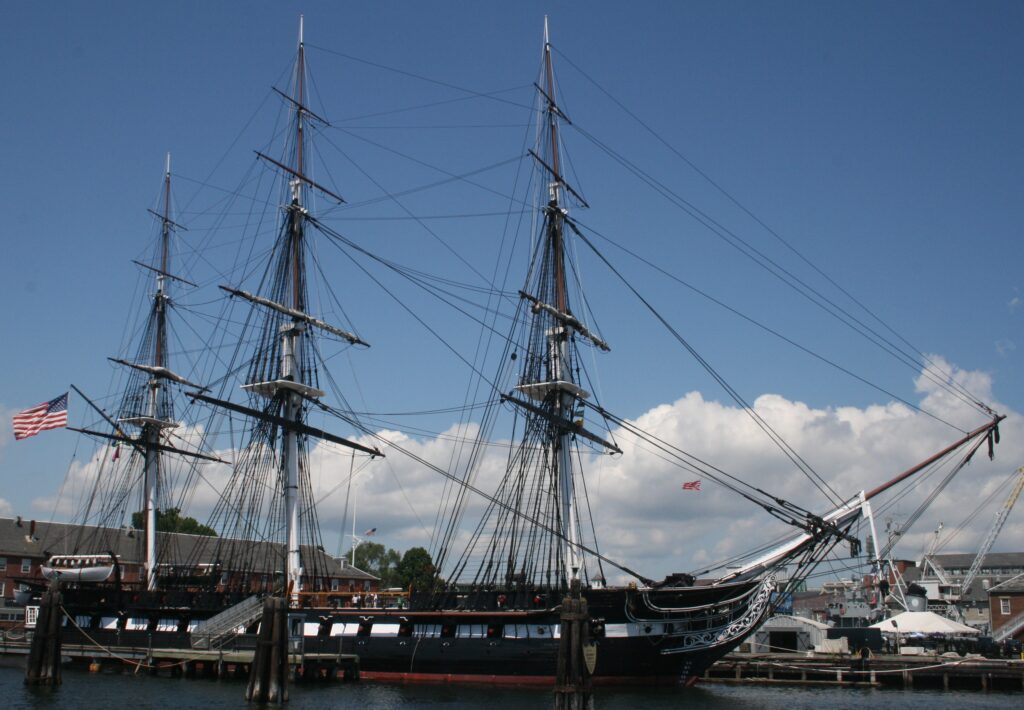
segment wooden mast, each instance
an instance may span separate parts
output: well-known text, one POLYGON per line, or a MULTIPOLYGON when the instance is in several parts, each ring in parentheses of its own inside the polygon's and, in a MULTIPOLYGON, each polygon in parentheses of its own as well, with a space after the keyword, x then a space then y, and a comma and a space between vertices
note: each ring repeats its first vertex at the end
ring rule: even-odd
MULTIPOLYGON (((283 471, 283 489, 285 500, 286 542, 286 579, 291 601, 297 604, 302 574, 300 551, 299 488, 299 435, 294 426, 284 429, 283 471)), ((291 307, 298 311, 304 311, 302 263, 304 216, 302 201, 303 182, 296 177, 291 180, 291 202, 288 213, 289 224, 291 285, 291 307)), ((295 82, 296 123, 295 136, 295 172, 304 175, 304 35, 303 19, 300 15, 299 40, 295 82)), ((307 325, 294 317, 291 326, 283 333, 281 373, 282 378, 303 384, 301 337, 307 325)), ((285 407, 284 418, 296 425, 301 424, 302 412, 302 397, 296 392, 286 389, 284 399, 285 407)))
MULTIPOLYGON (((547 17, 544 19, 544 58, 546 113, 550 144, 550 166, 553 173, 549 187, 549 202, 546 209, 549 246, 551 253, 555 307, 560 313, 569 314, 564 255, 564 221, 565 211, 561 204, 561 177, 558 130, 558 111, 555 101, 555 89, 547 17)), ((561 526, 567 582, 571 586, 579 577, 580 565, 579 542, 572 459, 572 433, 563 427, 557 435, 556 444, 557 479, 559 484, 559 499, 561 518, 561 526)), ((574 384, 569 355, 570 328, 556 321, 547 333, 550 353, 550 378, 552 382, 574 384)), ((555 416, 571 422, 576 398, 572 388, 560 388, 555 401, 555 416)))
MULTIPOLYGON (((161 428, 171 424, 160 420, 165 385, 162 378, 153 375, 149 382, 149 402, 148 421, 143 424, 142 438, 145 448, 144 491, 145 562, 146 590, 155 590, 157 586, 157 501, 161 468, 161 448, 160 436, 161 428)), ((170 185, 171 181, 170 162, 170 152, 166 159, 160 245, 160 270, 156 276, 157 289, 154 298, 156 328, 153 361, 153 368, 165 368, 166 324, 166 307, 168 300, 165 289, 170 266, 169 245, 171 228, 170 211, 170 185)))

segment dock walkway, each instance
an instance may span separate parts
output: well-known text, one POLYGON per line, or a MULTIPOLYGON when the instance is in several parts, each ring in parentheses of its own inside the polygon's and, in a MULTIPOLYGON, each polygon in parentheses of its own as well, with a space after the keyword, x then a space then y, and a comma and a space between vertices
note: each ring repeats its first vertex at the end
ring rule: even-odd
POLYGON ((905 688, 978 689, 985 690, 1024 691, 1024 660, 933 655, 921 656, 874 655, 864 663, 856 656, 846 655, 791 653, 753 654, 731 654, 716 663, 702 676, 702 682, 716 683, 771 684, 837 686, 881 686, 905 688))
MULTIPOLYGON (((246 677, 255 653, 254 649, 235 649, 155 648, 131 646, 106 646, 95 644, 81 644, 63 643, 60 654, 72 665, 87 667, 95 672, 119 664, 137 672, 145 671, 151 674, 169 673, 174 676, 246 677)), ((339 677, 349 680, 359 679, 359 656, 354 654, 305 652, 291 652, 287 661, 301 679, 332 680, 339 677)), ((31 645, 28 638, 18 640, 0 637, 0 655, 12 657, 28 656, 31 645)))

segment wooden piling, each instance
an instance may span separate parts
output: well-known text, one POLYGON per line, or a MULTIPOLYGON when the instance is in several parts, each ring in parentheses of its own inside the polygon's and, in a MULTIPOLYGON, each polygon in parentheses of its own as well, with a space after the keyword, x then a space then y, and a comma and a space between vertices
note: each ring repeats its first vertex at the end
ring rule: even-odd
POLYGON ((561 624, 561 631, 557 662, 557 670, 554 703, 555 710, 593 710, 593 701, 591 676, 596 656, 596 647, 591 642, 589 636, 589 616, 586 599, 581 597, 579 580, 573 580, 569 595, 563 599, 560 618, 561 624), (589 664, 586 656, 590 657, 589 664))
POLYGON ((262 619, 253 661, 250 667, 249 681, 245 694, 245 700, 257 702, 282 703, 288 701, 288 640, 287 617, 288 605, 286 599, 272 597, 265 599, 262 619))
POLYGON ((27 685, 60 685, 62 681, 61 672, 61 622, 63 618, 62 596, 59 590, 59 581, 54 579, 48 591, 43 596, 31 645, 25 679, 27 685))

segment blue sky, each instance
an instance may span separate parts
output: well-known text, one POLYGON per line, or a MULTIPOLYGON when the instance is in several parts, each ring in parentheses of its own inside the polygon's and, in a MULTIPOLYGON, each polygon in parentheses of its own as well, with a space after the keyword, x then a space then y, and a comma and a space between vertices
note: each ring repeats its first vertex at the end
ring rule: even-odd
MULTIPOLYGON (((333 212, 335 226, 390 257, 467 282, 476 278, 446 250, 450 247, 478 270, 490 274, 505 219, 499 216, 427 220, 434 234, 401 215, 489 214, 507 210, 515 164, 488 171, 479 179, 496 194, 462 185, 373 206, 381 185, 394 192, 439 179, 435 167, 458 174, 521 156, 539 56, 542 16, 550 14, 562 104, 579 129, 565 132, 575 182, 592 206, 575 217, 654 260, 679 277, 916 404, 927 395, 914 385, 915 375, 814 311, 684 214, 614 165, 589 137, 601 140, 752 243, 820 284, 780 243, 610 101, 591 78, 744 206, 921 350, 976 378, 1005 412, 1024 412, 1024 378, 1021 374, 1024 200, 1024 93, 1022 84, 1024 8, 1018 3, 663 2, 524 3, 102 3, 4 3, 0 47, 2 66, 0 205, 5 218, 0 283, 3 292, 0 411, 8 414, 61 393, 71 381, 89 393, 106 393, 114 374, 105 358, 120 353, 140 296, 148 287, 130 260, 147 258, 155 229, 146 209, 156 207, 165 152, 173 152, 178 220, 196 226, 181 262, 203 285, 215 285, 217 273, 194 256, 219 189, 232 189, 271 137, 280 104, 268 87, 285 87, 295 48, 298 14, 305 13, 314 102, 335 127, 321 144, 319 175, 360 208, 333 212), (500 93, 505 102, 477 99, 406 112, 398 109, 468 96, 463 90, 500 93)), ((768 393, 822 412, 887 406, 892 399, 807 358, 625 258, 621 266, 750 402, 768 393)), ((375 347, 346 357, 360 373, 359 400, 371 411, 402 411, 459 405, 467 373, 407 315, 356 273, 339 273, 336 284, 348 318, 375 347)), ((641 417, 699 391, 706 402, 724 402, 724 395, 590 262, 587 275, 598 323, 614 349, 601 363, 602 402, 624 416, 641 417)), ((12 514, 44 518, 72 457, 85 454, 70 433, 56 432, 23 442, 0 439, 1 496, 12 514)), ((459 348, 472 347, 476 326, 428 303, 425 316, 459 348)), ((393 546, 416 544, 417 527, 393 522, 393 546)), ((182 298, 196 307, 214 297, 204 292, 182 298)), ((1002 459, 1002 474, 1024 462, 1002 459)), ((684 565, 678 557, 651 565, 684 565)))

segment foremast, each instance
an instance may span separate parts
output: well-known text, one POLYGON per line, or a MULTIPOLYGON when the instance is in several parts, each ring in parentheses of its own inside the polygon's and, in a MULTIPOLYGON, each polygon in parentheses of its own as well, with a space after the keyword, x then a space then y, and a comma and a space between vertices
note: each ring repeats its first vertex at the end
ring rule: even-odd
MULTIPOLYGON (((167 154, 162 194, 162 209, 154 213, 161 222, 157 258, 158 267, 142 265, 154 273, 156 286, 148 324, 136 362, 115 361, 149 377, 145 382, 142 401, 136 401, 130 387, 118 423, 140 427, 138 440, 143 458, 143 515, 145 546, 144 563, 146 590, 157 589, 158 556, 157 551, 157 522, 158 500, 163 466, 162 451, 169 448, 162 441, 164 430, 179 426, 174 420, 172 401, 167 389, 169 380, 187 384, 192 384, 169 369, 167 346, 167 331, 168 309, 171 301, 168 290, 168 283, 176 278, 171 275, 170 242, 174 230, 179 227, 171 218, 171 156, 167 154)), ((119 433, 113 438, 117 441, 131 441, 119 433)))
POLYGON ((295 313, 279 327, 280 343, 279 378, 273 381, 252 382, 242 387, 265 396, 280 398, 285 424, 282 428, 281 484, 284 498, 285 546, 285 577, 288 593, 292 601, 297 601, 303 572, 300 550, 301 526, 299 511, 300 453, 300 430, 304 417, 303 398, 320 398, 325 394, 308 382, 309 374, 303 366, 303 335, 309 324, 299 316, 307 311, 304 260, 305 225, 308 214, 304 205, 306 136, 304 28, 300 17, 299 39, 294 81, 294 96, 290 98, 294 108, 293 167, 281 165, 290 175, 289 184, 290 200, 285 210, 285 222, 282 232, 283 280, 280 305, 295 313))

